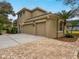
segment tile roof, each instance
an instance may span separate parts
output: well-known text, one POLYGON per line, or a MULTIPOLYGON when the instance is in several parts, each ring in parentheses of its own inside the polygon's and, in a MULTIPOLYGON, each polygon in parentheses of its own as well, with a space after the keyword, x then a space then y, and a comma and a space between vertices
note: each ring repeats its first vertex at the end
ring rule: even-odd
POLYGON ((46 11, 41 8, 37 7, 38 8, 33 8, 35 9, 31 10, 27 8, 23 8, 18 12, 17 13, 17 14, 22 13, 20 12, 27 10, 25 11, 33 12, 37 10, 39 10, 46 13, 48 12, 46 11))

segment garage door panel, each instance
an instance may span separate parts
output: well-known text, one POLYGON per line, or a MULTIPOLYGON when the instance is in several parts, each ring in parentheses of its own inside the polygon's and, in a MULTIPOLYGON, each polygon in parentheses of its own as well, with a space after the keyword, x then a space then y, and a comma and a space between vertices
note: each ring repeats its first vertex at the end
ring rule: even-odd
POLYGON ((42 23, 37 23, 36 26, 36 34, 38 35, 45 36, 46 34, 46 23, 44 22, 42 23))
POLYGON ((34 28, 32 24, 31 24, 24 26, 24 29, 25 33, 32 34, 34 33, 34 28))

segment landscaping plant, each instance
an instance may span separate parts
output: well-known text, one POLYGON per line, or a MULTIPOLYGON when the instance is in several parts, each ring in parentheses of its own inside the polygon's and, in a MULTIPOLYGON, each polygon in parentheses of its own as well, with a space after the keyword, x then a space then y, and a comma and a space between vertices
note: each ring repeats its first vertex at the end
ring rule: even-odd
POLYGON ((11 14, 13 15, 14 13, 13 9, 10 3, 9 3, 5 1, 1 1, 0 4, 0 35, 5 29, 6 31, 9 30, 12 24, 10 20, 8 19, 8 15, 11 14))

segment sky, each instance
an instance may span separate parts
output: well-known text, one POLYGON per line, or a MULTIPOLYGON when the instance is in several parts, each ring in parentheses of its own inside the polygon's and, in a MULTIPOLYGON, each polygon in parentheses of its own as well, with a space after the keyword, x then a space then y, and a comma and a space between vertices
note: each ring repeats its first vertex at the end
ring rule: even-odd
MULTIPOLYGON (((59 12, 63 10, 69 10, 71 8, 69 6, 65 6, 62 1, 50 0, 5 0, 10 3, 11 3, 12 7, 13 5, 14 10, 16 13, 20 10, 25 7, 32 10, 33 9, 37 7, 39 7, 49 12, 55 13, 59 12)), ((11 15, 10 18, 12 17, 11 15)))

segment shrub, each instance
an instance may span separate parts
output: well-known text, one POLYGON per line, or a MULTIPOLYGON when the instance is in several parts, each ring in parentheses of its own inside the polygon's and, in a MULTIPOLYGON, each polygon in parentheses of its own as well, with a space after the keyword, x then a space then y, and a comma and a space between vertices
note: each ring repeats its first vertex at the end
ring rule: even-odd
POLYGON ((11 33, 11 30, 7 29, 6 28, 7 33, 11 33))
POLYGON ((65 37, 70 38, 74 38, 74 36, 70 34, 65 34, 65 37))
POLYGON ((2 31, 0 29, 0 35, 2 35, 2 31))
POLYGON ((17 32, 17 28, 15 27, 13 27, 11 31, 12 34, 16 34, 17 32))

